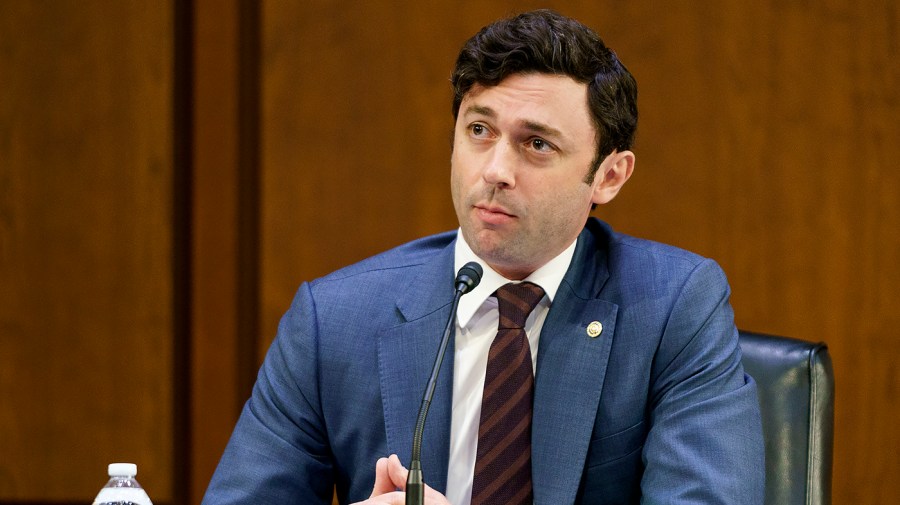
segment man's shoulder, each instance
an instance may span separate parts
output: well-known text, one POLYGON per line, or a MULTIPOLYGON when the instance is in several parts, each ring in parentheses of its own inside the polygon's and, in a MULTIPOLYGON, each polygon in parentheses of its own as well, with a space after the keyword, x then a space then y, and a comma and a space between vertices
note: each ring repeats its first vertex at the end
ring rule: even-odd
POLYGON ((604 251, 611 279, 629 284, 652 285, 657 287, 681 285, 694 272, 701 270, 707 271, 722 281, 726 282, 721 269, 715 261, 698 254, 679 247, 614 231, 609 225, 598 220, 592 220, 588 227, 594 237, 598 247, 604 251))
POLYGON ((596 219, 591 219, 587 227, 591 231, 600 247, 604 247, 611 261, 669 263, 675 265, 681 265, 686 268, 692 269, 708 259, 698 254, 676 246, 633 236, 613 230, 611 226, 604 222, 596 219))
POLYGON ((611 254, 615 254, 618 258, 630 261, 649 261, 668 264, 677 267, 692 269, 709 259, 698 254, 676 246, 647 239, 641 238, 619 233, 615 233, 611 246, 611 254))

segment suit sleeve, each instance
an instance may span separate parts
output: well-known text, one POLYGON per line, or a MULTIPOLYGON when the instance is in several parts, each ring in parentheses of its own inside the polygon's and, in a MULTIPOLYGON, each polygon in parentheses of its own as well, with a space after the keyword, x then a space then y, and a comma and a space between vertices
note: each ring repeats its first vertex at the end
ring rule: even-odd
POLYGON ((298 291, 291 308, 281 321, 277 335, 260 370, 251 397, 244 408, 203 500, 203 505, 264 504, 331 504, 334 481, 329 447, 324 426, 318 384, 318 366, 315 306, 308 283, 298 291))
POLYGON ((755 382, 742 371, 741 355, 729 300, 730 291, 724 274, 715 262, 705 259, 689 275, 673 305, 654 361, 652 388, 649 399, 651 426, 643 452, 645 470, 641 483, 642 503, 758 505, 763 503, 765 466, 761 423, 755 382))

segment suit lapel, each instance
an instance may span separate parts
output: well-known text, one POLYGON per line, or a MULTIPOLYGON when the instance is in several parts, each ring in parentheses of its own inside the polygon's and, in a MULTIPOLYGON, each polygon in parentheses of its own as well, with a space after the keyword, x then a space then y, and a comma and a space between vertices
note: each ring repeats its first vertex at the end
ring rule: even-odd
POLYGON ((581 235, 572 263, 558 291, 541 333, 536 374, 533 431, 533 478, 536 503, 570 504, 574 502, 583 471, 603 386, 616 323, 617 305, 597 298, 608 277, 604 246, 598 249, 591 234, 586 231, 581 235), (598 336, 591 336, 588 331, 589 326, 596 330, 596 321, 603 326, 598 336))
MULTIPOLYGON (((396 307, 406 322, 380 332, 378 336, 378 354, 381 391, 388 449, 390 453, 396 453, 405 464, 409 464, 414 428, 424 391, 436 357, 441 337, 449 316, 453 290, 453 243, 435 259, 423 265, 417 279, 403 288, 396 307)), ((445 490, 448 464, 451 417, 453 373, 453 333, 441 369, 433 400, 430 406, 422 440, 422 465, 425 482, 439 491, 445 490)))

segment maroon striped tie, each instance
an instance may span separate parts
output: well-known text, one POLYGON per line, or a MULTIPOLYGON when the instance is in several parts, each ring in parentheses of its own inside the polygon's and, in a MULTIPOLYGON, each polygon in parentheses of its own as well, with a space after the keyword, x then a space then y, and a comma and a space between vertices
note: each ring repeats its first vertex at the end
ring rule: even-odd
POLYGON ((531 470, 531 434, 534 381, 530 348, 524 328, 525 320, 544 295, 542 288, 529 282, 516 284, 509 283, 496 290, 500 313, 498 333, 490 347, 486 372, 473 481, 471 505, 531 505, 533 501, 531 470))

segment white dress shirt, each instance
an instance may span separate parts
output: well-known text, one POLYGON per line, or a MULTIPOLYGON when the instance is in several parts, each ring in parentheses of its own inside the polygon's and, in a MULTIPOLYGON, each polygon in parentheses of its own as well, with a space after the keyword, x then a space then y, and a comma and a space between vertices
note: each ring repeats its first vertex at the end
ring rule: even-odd
MULTIPOLYGON (((510 281, 495 271, 475 255, 459 230, 455 248, 455 272, 469 261, 476 261, 482 265, 484 270, 480 284, 472 291, 461 298, 458 306, 455 342, 451 434, 446 496, 452 505, 470 505, 483 391, 489 348, 498 330, 499 316, 497 298, 491 295, 500 287, 510 281)), ((525 329, 531 350, 533 367, 536 366, 540 332, 555 295, 574 254, 576 240, 567 249, 525 279, 543 288, 545 295, 527 319, 525 329)))

